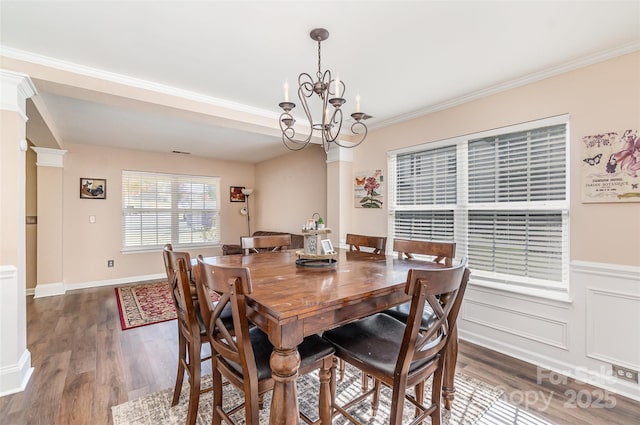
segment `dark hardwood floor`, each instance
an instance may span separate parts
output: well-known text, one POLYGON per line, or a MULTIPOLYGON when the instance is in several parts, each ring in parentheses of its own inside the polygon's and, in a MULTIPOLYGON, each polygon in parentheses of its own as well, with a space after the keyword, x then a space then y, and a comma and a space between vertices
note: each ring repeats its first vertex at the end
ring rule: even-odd
MULTIPOLYGON (((172 387, 175 379, 177 352, 177 331, 175 321, 124 331, 121 330, 113 286, 70 292, 63 296, 27 300, 27 337, 34 373, 25 391, 0 398, 0 424, 111 424, 111 407, 142 395, 172 387)), ((610 395, 615 399, 615 407, 584 406, 583 402, 571 404, 571 392, 599 394, 600 389, 568 379, 566 384, 555 385, 547 380, 537 384, 537 370, 535 366, 478 346, 461 341, 458 370, 504 390, 502 402, 485 417, 484 423, 507 424, 606 424, 635 425, 640 423, 640 403, 615 394, 610 395), (532 419, 527 416, 528 411, 536 416, 532 419)), ((211 373, 206 366, 204 373, 211 373)))

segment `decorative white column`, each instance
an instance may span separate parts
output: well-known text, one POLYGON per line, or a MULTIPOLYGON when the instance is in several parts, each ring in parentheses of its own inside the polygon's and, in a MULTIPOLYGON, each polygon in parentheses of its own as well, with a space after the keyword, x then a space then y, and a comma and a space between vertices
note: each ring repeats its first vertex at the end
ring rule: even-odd
POLYGON ((26 260, 25 173, 25 153, 27 149, 26 134, 26 100, 36 94, 35 86, 27 75, 0 69, 0 241, 0 323, 0 396, 22 391, 24 390, 33 372, 31 365, 31 356, 26 343, 26 260))
POLYGON ((37 154, 37 202, 38 208, 37 259, 38 267, 36 281, 35 298, 58 295, 62 295, 66 292, 63 280, 62 240, 63 224, 63 157, 67 150, 34 147, 33 149, 37 154))
POLYGON ((353 169, 352 162, 353 158, 352 149, 346 148, 342 148, 332 144, 327 156, 327 222, 332 230, 330 239, 335 247, 344 246, 345 237, 351 226, 350 218, 354 200, 353 197, 353 169))

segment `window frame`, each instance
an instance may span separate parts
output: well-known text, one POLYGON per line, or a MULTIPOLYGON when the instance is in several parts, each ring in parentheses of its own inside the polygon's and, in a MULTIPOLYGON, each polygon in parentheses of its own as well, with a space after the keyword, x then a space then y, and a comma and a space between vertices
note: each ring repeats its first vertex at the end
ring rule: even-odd
MULTIPOLYGON (((171 243, 174 248, 185 249, 220 246, 221 242, 220 234, 221 230, 220 216, 221 206, 220 199, 221 177, 198 175, 132 170, 121 170, 121 186, 122 190, 121 199, 121 253, 155 252, 162 249, 166 243, 171 243), (150 192, 155 199, 156 207, 142 206, 143 201, 139 199, 140 205, 133 206, 126 206, 128 192, 126 184, 128 179, 144 179, 146 175, 150 180, 167 181, 171 186, 169 193, 170 198, 169 202, 170 206, 158 207, 158 200, 161 191, 156 189, 150 192), (127 225, 127 216, 130 216, 132 211, 138 214, 149 213, 150 219, 155 215, 155 226, 152 231, 156 243, 144 243, 137 245, 127 245, 127 225), (205 240, 194 242, 180 242, 181 235, 191 235, 191 240, 197 232, 204 232, 202 228, 196 231, 192 227, 190 232, 181 232, 181 221, 188 220, 185 214, 190 214, 190 218, 200 214, 200 216, 208 214, 212 222, 211 230, 215 236, 212 240, 205 240), (189 200, 190 206, 186 208, 179 205, 179 201, 175 196, 180 194, 180 189, 177 185, 186 183, 192 189, 198 185, 213 185, 215 193, 213 199, 208 199, 204 196, 189 200), (169 226, 165 226, 165 233, 168 228, 170 235, 168 240, 161 240, 161 227, 158 218, 161 214, 169 218, 169 226), (207 201, 212 206, 206 206, 207 201), (200 206, 193 206, 200 202, 200 206)), ((142 241, 144 229, 134 230, 139 233, 142 241)))
POLYGON ((389 203, 388 232, 392 239, 396 237, 396 213, 408 211, 453 211, 454 221, 452 242, 457 242, 457 257, 468 256, 469 238, 469 218, 471 213, 477 211, 520 211, 539 212, 548 211, 560 216, 562 221, 560 248, 562 252, 559 267, 560 281, 536 279, 525 276, 510 275, 472 269, 471 283, 497 289, 562 300, 568 300, 569 282, 569 251, 570 161, 570 130, 568 113, 557 116, 513 125, 389 151, 387 155, 389 203), (564 162, 565 171, 564 180, 564 199, 549 201, 496 202, 472 203, 469 199, 469 143, 484 138, 532 130, 557 125, 565 125, 564 162), (456 146, 456 171, 457 191, 455 204, 416 205, 400 205, 396 202, 397 190, 396 158, 401 155, 439 149, 448 146, 456 146))

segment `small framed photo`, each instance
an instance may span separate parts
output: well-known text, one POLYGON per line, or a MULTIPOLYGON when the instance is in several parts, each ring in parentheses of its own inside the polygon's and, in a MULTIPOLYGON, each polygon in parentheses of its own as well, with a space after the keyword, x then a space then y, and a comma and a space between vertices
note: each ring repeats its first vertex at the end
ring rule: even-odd
POLYGON ((331 240, 327 239, 323 239, 322 241, 321 239, 321 243, 323 254, 327 255, 331 254, 335 254, 335 252, 332 245, 331 240))
POLYGON ((245 202, 245 196, 242 192, 242 189, 245 189, 245 187, 235 186, 231 186, 230 189, 230 202, 245 202))
POLYGON ((80 199, 106 199, 106 179, 88 178, 80 178, 80 199))

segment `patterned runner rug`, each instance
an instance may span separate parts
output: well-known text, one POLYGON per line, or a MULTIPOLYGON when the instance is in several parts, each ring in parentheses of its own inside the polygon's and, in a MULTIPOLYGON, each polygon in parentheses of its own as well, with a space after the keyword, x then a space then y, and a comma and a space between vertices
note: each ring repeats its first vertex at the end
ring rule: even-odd
POLYGON ((119 287, 115 288, 119 311, 121 324, 123 330, 149 325, 174 319, 177 317, 169 285, 166 281, 153 281, 119 287))
MULTIPOLYGON (((179 403, 174 407, 170 406, 173 392, 172 388, 155 393, 112 407, 113 425, 153 425, 157 424, 180 425, 185 424, 188 401, 188 385, 185 381, 179 403)), ((452 411, 442 410, 442 425, 474 425, 483 414, 500 397, 501 392, 480 381, 460 373, 455 377, 456 395, 452 411)), ((300 409, 313 419, 317 419, 317 410, 319 382, 316 374, 310 374, 300 377, 297 381, 300 409)), ((390 389, 383 387, 378 414, 375 418, 371 418, 370 398, 355 406, 350 411, 356 418, 369 425, 380 425, 387 424, 389 419, 390 389)), ((337 393, 337 402, 341 404, 361 393, 361 374, 348 364, 344 380, 338 382, 337 393)), ((211 424, 212 408, 212 393, 201 395, 197 420, 197 425, 207 425, 211 424)), ((224 399, 225 407, 234 406, 242 397, 241 393, 232 386, 224 386, 224 399)), ((265 397, 265 407, 260 413, 260 425, 269 424, 270 391, 265 397)), ((414 407, 407 401, 404 408, 403 423, 407 423, 413 417, 414 407)), ((231 417, 239 424, 244 424, 244 412, 242 411, 231 417)), ((341 415, 335 415, 333 424, 349 424, 341 415)), ((211 376, 203 377, 203 387, 211 385, 211 376)), ((427 384, 425 400, 430 399, 430 386, 427 384)))

